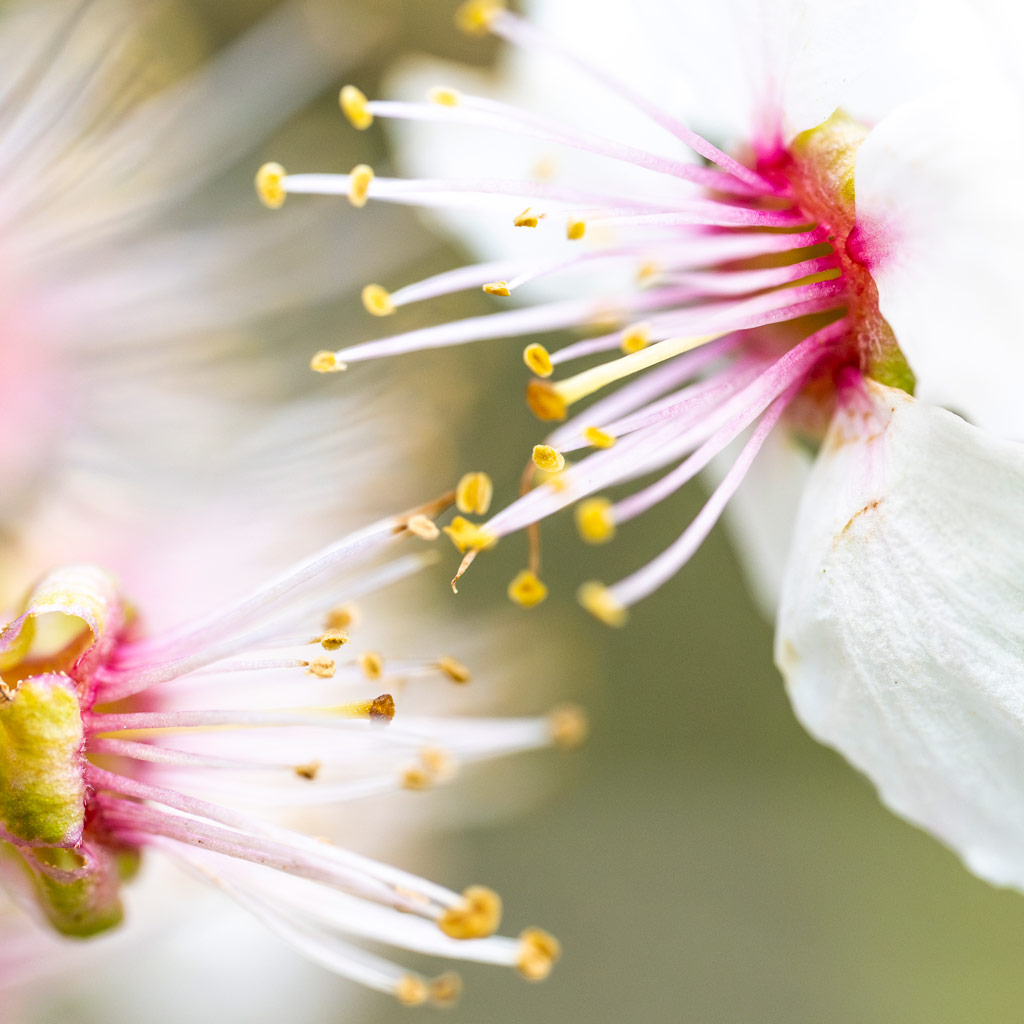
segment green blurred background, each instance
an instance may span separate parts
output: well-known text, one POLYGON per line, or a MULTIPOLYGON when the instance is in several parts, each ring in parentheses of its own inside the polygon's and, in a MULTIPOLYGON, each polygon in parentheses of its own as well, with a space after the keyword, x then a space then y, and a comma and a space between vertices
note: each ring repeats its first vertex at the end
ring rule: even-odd
MULTIPOLYGON (((425 843, 422 867, 453 886, 476 880, 495 886, 507 900, 506 933, 537 922, 562 938, 566 956, 550 980, 536 987, 494 969, 465 967, 466 992, 452 1022, 778 1021, 841 1024, 981 1021, 1010 1024, 1024 1019, 1024 897, 992 889, 969 875, 949 852, 884 811, 866 782, 797 727, 771 659, 771 629, 754 611, 722 529, 718 529, 684 573, 637 609, 625 631, 610 633, 576 608, 572 597, 581 576, 614 579, 640 564, 687 522, 703 496, 694 487, 601 550, 582 549, 567 521, 552 524, 545 537, 545 576, 553 595, 542 608, 529 613, 504 605, 504 586, 524 558, 516 539, 477 563, 450 609, 493 606, 526 645, 547 622, 577 656, 565 689, 581 696, 593 714, 592 741, 575 759, 535 757, 526 772, 558 776, 557 794, 516 818, 472 826, 455 834, 441 829, 425 843)), ((459 468, 488 468, 506 497, 539 430, 521 401, 520 343, 512 341, 445 354, 412 357, 405 366, 442 411, 455 391, 466 404, 457 438, 459 468)), ((463 39, 451 27, 452 0, 375 0, 338 6, 340 18, 370 29, 377 41, 347 74, 370 94, 400 53, 415 51, 484 64, 494 56, 490 42, 463 39)), ((361 160, 386 169, 386 139, 379 127, 357 135, 339 117, 334 91, 255 154, 254 164, 277 158, 294 170, 346 169, 361 160)), ((312 312, 294 342, 297 359, 307 359, 315 332, 353 340, 381 332, 355 304, 312 312)), ((231 37, 274 4, 262 0, 192 0, 215 45, 231 37)), ((406 238, 432 247, 432 255, 397 266, 394 284, 461 263, 464 253, 427 235, 410 214, 406 238)), ((411 1013, 382 998, 369 1000, 357 1015, 368 1023, 408 1020, 411 1013)), ((408 327, 441 315, 429 302, 402 315, 408 327)), ((485 296, 461 298, 459 315, 490 309, 485 296)), ((626 16, 627 7, 606 1, 593 16, 626 16)), ((345 386, 334 378, 310 380, 311 388, 345 386)), ((445 565, 437 577, 439 600, 444 596, 445 565)), ((336 1020, 352 1019, 351 1009, 339 1009, 336 1020)))

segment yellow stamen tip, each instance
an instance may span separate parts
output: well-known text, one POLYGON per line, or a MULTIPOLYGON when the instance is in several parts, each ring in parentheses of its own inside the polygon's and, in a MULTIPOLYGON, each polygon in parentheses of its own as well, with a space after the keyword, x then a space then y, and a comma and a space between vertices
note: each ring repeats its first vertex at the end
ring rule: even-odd
POLYGON ((314 761, 307 764, 296 766, 294 770, 297 776, 308 781, 314 781, 317 777, 322 766, 319 761, 314 761))
POLYGON ((381 317, 393 314, 396 308, 391 299, 390 293, 379 284, 368 284, 362 289, 361 297, 364 308, 372 315, 381 317))
POLYGON ((395 992, 396 997, 402 1005, 411 1007, 424 1005, 429 999, 429 989, 425 980, 417 975, 405 974, 397 982, 395 992))
POLYGON ((562 948, 558 940, 549 933, 538 928, 528 928, 519 935, 520 944, 516 964, 519 973, 529 981, 537 982, 545 979, 549 976, 554 965, 561 958, 562 948))
POLYGON ((349 189, 348 196, 351 204, 355 207, 360 208, 366 205, 369 187, 375 177, 374 172, 370 166, 361 164, 353 168, 349 176, 349 189))
POLYGON ((358 610, 354 604, 341 604, 331 609, 327 614, 325 624, 329 631, 341 631, 356 624, 359 616, 358 610))
POLYGON ((482 285, 484 292, 491 295, 503 297, 507 297, 511 295, 508 285, 506 281, 497 281, 482 285))
POLYGON ((429 1000, 432 1006, 443 1008, 448 1008, 454 1006, 462 995, 462 979, 456 972, 447 972, 430 981, 429 986, 429 1000))
POLYGON ((332 678, 335 674, 335 663, 333 659, 322 657, 318 657, 310 662, 307 669, 308 673, 319 678, 327 679, 332 678))
POLYGON ((382 656, 376 652, 365 652, 359 656, 358 663, 364 675, 370 680, 376 680, 380 678, 383 672, 383 666, 384 664, 382 656))
POLYGON ((406 524, 408 531, 426 541, 432 541, 438 538, 440 534, 440 530, 434 522, 426 516, 421 514, 410 516, 406 524))
POLYGON ((548 717, 548 730, 554 745, 565 751, 577 750, 586 740, 589 730, 589 723, 585 712, 578 705, 566 704, 553 710, 548 717))
POLYGON ((532 570, 522 570, 510 583, 507 590, 509 598, 514 602, 525 608, 532 608, 544 601, 548 595, 548 588, 532 570))
POLYGON ((465 514, 472 514, 485 515, 489 510, 493 495, 493 483, 489 475, 483 472, 471 472, 462 476, 456 488, 456 505, 459 511, 465 514))
POLYGON ((255 187, 258 197, 263 204, 269 208, 274 209, 280 208, 284 204, 287 194, 282 182, 287 173, 281 164, 274 162, 269 162, 260 167, 255 177, 255 187))
POLYGON ((536 379, 528 383, 526 391, 526 400, 529 407, 536 417, 543 421, 557 421, 566 419, 568 406, 565 400, 554 386, 542 380, 536 379))
POLYGON ((491 889, 481 886, 471 886, 464 891, 462 901, 442 914, 438 922, 440 929, 451 938, 460 939, 486 938, 493 934, 500 925, 502 906, 500 897, 491 889))
POLYGON ((579 602, 583 608, 607 625, 614 627, 620 627, 625 624, 628 616, 628 611, 615 597, 609 588, 600 582, 590 581, 581 585, 577 594, 579 602))
POLYGON ((310 367, 314 372, 322 373, 343 372, 347 367, 345 363, 338 361, 335 353, 325 350, 321 350, 314 355, 310 362, 310 367))
POLYGON ((460 553, 464 553, 468 550, 481 550, 491 547, 497 542, 497 538, 483 527, 473 523, 461 516, 455 516, 450 524, 442 529, 450 537, 460 553))
POLYGON ((546 472, 559 472, 565 467, 565 459, 562 453, 548 445, 535 445, 532 452, 532 459, 536 467, 546 472))
POLYGON ((435 87, 428 92, 428 100, 439 105, 449 107, 455 107, 459 105, 461 101, 461 95, 458 90, 446 87, 435 87))
POLYGON ((359 130, 364 130, 370 127, 374 120, 373 114, 369 111, 367 98, 363 92, 353 85, 346 85, 341 90, 339 96, 339 104, 344 115, 353 127, 359 130))
POLYGON ((570 218, 567 225, 567 238, 570 240, 579 240, 583 238, 586 232, 586 221, 580 219, 570 218))
POLYGON ((455 16, 455 23, 460 30, 471 35, 484 35, 488 33, 495 18, 504 11, 505 6, 502 0, 468 0, 457 9, 455 16))
POLYGON ((590 445, 596 448, 606 449, 611 447, 617 442, 617 437, 597 427, 586 427, 583 433, 583 437, 590 445))
POLYGON ((538 343, 533 343, 525 347, 523 354, 524 362, 528 368, 540 378, 547 378, 552 375, 554 367, 548 350, 542 345, 538 343))
POLYGON ((336 628, 330 628, 317 639, 325 651, 335 651, 349 642, 349 637, 342 629, 336 628))
POLYGON ((621 341, 621 350, 626 353, 635 353, 645 348, 650 344, 651 326, 647 321, 629 326, 623 333, 621 341))
POLYGON ((585 500, 576 505, 575 515, 578 532, 583 540, 591 544, 603 544, 614 538, 616 526, 613 516, 611 503, 607 498, 598 497, 585 500))
POLYGON ((437 667, 448 679, 457 684, 462 685, 469 683, 472 677, 470 671, 464 663, 450 656, 443 656, 438 660, 437 667))
POLYGON ((513 220, 514 226, 519 227, 537 228, 539 222, 540 216, 532 213, 530 208, 527 208, 513 220))

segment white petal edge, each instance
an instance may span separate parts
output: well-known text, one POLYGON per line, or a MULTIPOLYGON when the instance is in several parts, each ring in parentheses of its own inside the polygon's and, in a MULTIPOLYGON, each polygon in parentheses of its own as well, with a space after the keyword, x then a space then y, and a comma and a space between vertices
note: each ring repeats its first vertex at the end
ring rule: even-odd
POLYGON ((883 801, 899 815, 931 832, 955 850, 976 874, 996 884, 1024 888, 1024 549, 1019 516, 1024 504, 1024 446, 991 437, 953 414, 878 385, 869 385, 865 402, 838 411, 811 475, 802 504, 779 612, 775 654, 798 717, 815 738, 835 748, 874 782, 883 801))

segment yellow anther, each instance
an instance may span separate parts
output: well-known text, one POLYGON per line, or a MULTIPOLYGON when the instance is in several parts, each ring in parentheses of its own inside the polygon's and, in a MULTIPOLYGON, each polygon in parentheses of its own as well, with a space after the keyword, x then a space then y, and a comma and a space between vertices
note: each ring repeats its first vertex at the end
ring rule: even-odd
POLYGON ((540 219, 538 215, 532 213, 530 208, 526 208, 522 213, 515 217, 514 222, 514 226, 519 227, 523 227, 536 228, 540 219))
POLYGON ((358 663, 365 676, 371 680, 376 680, 380 678, 383 672, 383 666, 384 664, 382 656, 376 652, 365 652, 359 656, 358 663))
POLYGON ((648 260, 641 263, 638 267, 636 273, 636 279, 638 284, 645 284, 654 278, 661 272, 661 268, 658 263, 653 260, 648 260))
POLYGON ((449 526, 444 527, 443 531, 450 537, 460 553, 464 553, 468 550, 481 550, 491 547, 497 542, 497 538, 483 527, 473 523, 461 516, 455 516, 449 526))
POLYGON ((540 378, 546 378, 551 376, 554 368, 548 350, 542 345, 538 343, 532 343, 523 350, 523 360, 527 367, 540 378))
POLYGON ((348 197, 353 206, 359 208, 365 206, 368 198, 368 189, 375 176, 372 168, 364 164, 360 164, 353 168, 349 176, 349 188, 348 197))
POLYGON ((399 779, 400 785, 405 789, 413 791, 422 791, 428 789, 433 785, 434 781, 429 772, 420 764, 415 761, 401 768, 399 779))
POLYGON ((333 652, 349 642, 349 637, 342 629, 336 628, 330 628, 319 637, 318 641, 325 650, 333 652))
POLYGON ((395 992, 396 997, 402 1005, 411 1007, 424 1005, 428 1000, 430 993, 427 983, 422 977, 412 974, 405 974, 397 982, 395 992))
POLYGON ((396 308, 391 299, 390 293, 380 285, 371 283, 362 288, 361 297, 364 308, 372 315, 381 317, 393 314, 396 308))
POLYGON ((566 704, 555 709, 548 715, 548 731, 553 743, 562 750, 571 751, 579 748, 585 741, 588 735, 589 725, 586 714, 579 706, 572 704, 566 704))
POLYGON ((451 780, 457 774, 458 763, 455 757, 448 751, 440 747, 424 747, 419 752, 420 761, 424 770, 429 774, 432 780, 437 783, 443 783, 451 780))
POLYGON ((577 593, 578 600, 582 607, 607 625, 617 627, 624 625, 628 616, 628 611, 615 597, 609 588, 597 581, 589 581, 581 585, 577 593))
POLYGON ((461 101, 461 94, 458 90, 447 87, 434 87, 428 93, 428 99, 429 101, 442 106, 455 107, 459 105, 461 101))
POLYGON ((623 352, 628 353, 637 352, 645 348, 650 344, 651 332, 651 324, 642 322, 630 326, 623 332, 620 345, 623 352))
POLYGON ((327 614, 325 624, 329 630, 343 630, 356 624, 358 619, 358 610, 354 604, 342 604, 334 607, 327 614))
POLYGON ((568 405, 555 386, 539 379, 534 379, 528 383, 526 391, 526 400, 529 407, 536 417, 543 421, 552 421, 565 420, 567 413, 568 405))
POLYGON ((353 85, 346 85, 341 90, 339 96, 339 104, 344 115, 356 130, 365 130, 371 126, 374 119, 373 114, 369 111, 367 98, 363 92, 353 85))
POLYGON ((429 1001, 433 1006, 441 1008, 448 1008, 455 1005, 461 996, 462 990, 462 979, 456 972, 447 972, 431 980, 429 984, 429 1001))
POLYGON ((410 516, 406 524, 408 530, 415 535, 427 541, 432 541, 438 538, 440 534, 440 530, 433 521, 426 516, 421 514, 410 516))
POLYGON ((581 219, 574 218, 570 218, 567 225, 567 238, 570 240, 579 240, 583 238, 586 232, 586 221, 581 219))
POLYGON ((470 35, 484 35, 488 33, 494 19, 504 11, 505 6, 502 0, 468 0, 457 9, 455 16, 455 23, 460 30, 470 35))
POLYGON ((274 209, 280 208, 284 204, 287 194, 282 182, 287 173, 281 164, 274 162, 269 162, 260 167, 255 177, 255 187, 258 197, 263 204, 269 208, 274 209))
POLYGON ((311 782, 316 779, 322 767, 321 762, 317 761, 313 761, 307 764, 296 766, 294 770, 297 776, 311 782))
POLYGON ((540 469, 546 472, 553 473, 561 472, 565 465, 565 459, 562 453, 548 445, 534 445, 532 453, 532 462, 540 469))
POLYGON ((598 497, 584 500, 576 506, 575 515, 578 532, 583 540, 591 544, 601 544, 610 541, 614 536, 616 527, 612 512, 612 504, 607 498, 598 497))
POLYGON ((541 182, 549 181, 555 178, 558 172, 558 166, 556 161, 551 156, 545 156, 537 160, 530 173, 531 178, 536 181, 541 182))
POLYGON ((483 290, 488 294, 503 297, 507 297, 511 295, 507 282, 503 280, 489 283, 483 285, 483 290))
POLYGON ((538 928, 528 928, 519 935, 520 944, 516 964, 519 973, 528 980, 535 982, 544 980, 549 976, 554 965, 561 958, 562 948, 558 940, 549 933, 538 928))
POLYGON ((544 601, 548 595, 548 588, 533 571, 527 569, 521 571, 510 583, 507 589, 508 596, 514 602, 525 608, 532 608, 544 601))
POLYGON ((340 372, 347 369, 346 364, 337 360, 335 353, 325 350, 321 350, 312 357, 310 364, 310 368, 314 371, 320 373, 340 372))
POLYGON ((484 515, 489 510, 493 496, 493 483, 489 475, 484 472, 472 472, 463 475, 460 479, 456 489, 456 505, 459 511, 466 514, 473 514, 484 515))
POLYGON ((455 683, 460 685, 469 683, 472 677, 470 671, 464 663, 450 656, 442 656, 437 663, 437 668, 450 680, 455 683))
POLYGON ((613 446, 617 441, 617 436, 597 427, 591 426, 583 430, 582 435, 587 442, 593 447, 601 449, 607 449, 613 446))
POLYGON ((501 899, 493 890, 482 886, 473 886, 464 890, 462 902, 444 912, 439 919, 438 924, 443 933, 453 938, 463 939, 486 938, 493 934, 500 924, 502 908, 501 899))
POLYGON ((333 659, 322 657, 318 657, 310 662, 307 669, 308 673, 317 677, 325 679, 333 678, 335 671, 335 663, 333 659))

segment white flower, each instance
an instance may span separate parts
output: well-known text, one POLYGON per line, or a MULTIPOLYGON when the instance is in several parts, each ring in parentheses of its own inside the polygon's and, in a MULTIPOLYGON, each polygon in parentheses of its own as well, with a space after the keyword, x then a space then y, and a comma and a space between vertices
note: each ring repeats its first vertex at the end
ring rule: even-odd
MULTIPOLYGON (((330 371, 369 357, 492 338, 585 327, 589 337, 552 352, 536 343, 526 347, 529 404, 542 419, 564 419, 574 403, 622 379, 635 379, 558 427, 533 453, 536 466, 554 475, 482 524, 460 523, 452 536, 470 560, 497 540, 595 492, 659 472, 662 476, 614 502, 594 497, 576 506, 581 533, 599 543, 729 452, 719 485, 697 519, 650 564, 612 586, 584 584, 580 599, 596 615, 613 624, 689 560, 734 494, 761 594, 778 609, 777 656, 800 719, 870 776, 889 806, 948 842, 982 877, 1024 889, 1024 707, 1018 679, 1024 647, 1019 519, 1024 492, 1024 402, 1022 207, 1014 187, 1024 157, 1019 18, 1008 6, 864 1, 843 4, 758 0, 705 4, 640 0, 626 11, 567 0, 546 0, 524 21, 493 0, 477 0, 461 10, 463 27, 494 34, 515 46, 498 84, 447 68, 431 103, 371 101, 350 89, 342 105, 357 128, 380 116, 416 122, 397 137, 415 179, 381 180, 362 168, 347 176, 289 175, 278 183, 285 192, 347 192, 357 205, 374 198, 458 213, 451 224, 492 261, 389 292, 374 285, 365 297, 373 313, 462 288, 541 296, 541 305, 408 332, 318 357, 313 368, 330 371), (628 354, 553 383, 546 378, 567 361, 622 349, 628 354), (558 148, 555 178, 535 173, 538 159, 558 148), (596 450, 567 469, 566 456, 588 447, 596 450)), ((532 604, 539 580, 513 593, 532 604)))

